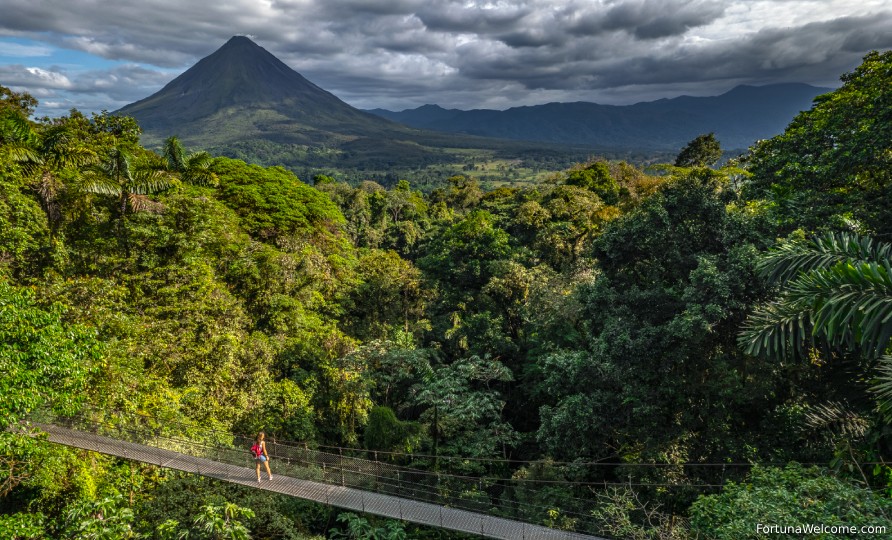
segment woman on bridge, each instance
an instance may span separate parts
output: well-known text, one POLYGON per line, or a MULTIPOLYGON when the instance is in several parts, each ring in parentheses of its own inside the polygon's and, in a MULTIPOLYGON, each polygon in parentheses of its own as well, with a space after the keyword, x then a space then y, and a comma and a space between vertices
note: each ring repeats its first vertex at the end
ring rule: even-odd
POLYGON ((252 447, 251 450, 256 462, 256 467, 257 481, 261 482, 261 462, 265 465, 269 480, 272 480, 272 476, 269 464, 269 458, 265 443, 265 432, 259 432, 256 438, 255 443, 252 447))

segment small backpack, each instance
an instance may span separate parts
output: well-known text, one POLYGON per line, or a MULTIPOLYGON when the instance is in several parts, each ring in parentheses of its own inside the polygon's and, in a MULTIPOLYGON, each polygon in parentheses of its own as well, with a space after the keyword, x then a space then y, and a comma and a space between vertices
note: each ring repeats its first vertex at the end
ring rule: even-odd
POLYGON ((252 454, 255 458, 259 457, 262 453, 262 446, 256 443, 250 449, 252 454))

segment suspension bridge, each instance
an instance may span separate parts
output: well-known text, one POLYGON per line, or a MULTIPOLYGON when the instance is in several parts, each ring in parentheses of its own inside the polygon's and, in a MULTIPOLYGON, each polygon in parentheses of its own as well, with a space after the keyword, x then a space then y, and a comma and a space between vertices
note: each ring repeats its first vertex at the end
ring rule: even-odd
POLYGON ((491 538, 510 540, 605 540, 587 532, 595 530, 590 513, 579 510, 591 500, 551 501, 547 495, 536 496, 541 486, 511 485, 510 478, 501 481, 436 472, 319 450, 296 444, 267 443, 274 479, 257 481, 253 461, 247 449, 250 445, 247 438, 217 432, 187 439, 183 435, 196 428, 171 427, 145 416, 126 418, 101 414, 83 414, 73 417, 33 416, 31 421, 18 427, 31 436, 46 437, 49 442, 199 475, 263 490, 301 498, 345 509, 491 538), (543 526, 547 519, 560 522, 565 530, 543 526), (493 497, 494 488, 501 496, 493 497))

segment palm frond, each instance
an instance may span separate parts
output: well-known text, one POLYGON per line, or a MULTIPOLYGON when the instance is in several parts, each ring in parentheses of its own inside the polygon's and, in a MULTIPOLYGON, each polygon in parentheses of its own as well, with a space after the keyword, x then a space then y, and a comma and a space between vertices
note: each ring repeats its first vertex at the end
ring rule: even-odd
POLYGON ((160 170, 146 167, 140 167, 134 171, 131 182, 126 185, 127 191, 137 194, 151 194, 166 190, 178 184, 176 177, 164 170, 160 170))
POLYGON ((171 171, 181 172, 186 169, 186 157, 185 150, 180 140, 175 136, 170 136, 164 141, 162 153, 162 157, 171 171))
POLYGON ((189 168, 194 168, 207 169, 211 165, 213 160, 213 156, 209 153, 204 151, 194 153, 189 156, 187 164, 189 168))
POLYGON ((145 212, 158 214, 163 212, 165 208, 163 204, 152 200, 147 196, 145 195, 130 193, 127 197, 128 204, 133 211, 138 213, 141 212, 145 212))
POLYGON ((892 338, 892 268, 889 261, 858 264, 839 263, 831 268, 815 271, 802 276, 791 284, 789 293, 792 298, 813 299, 814 320, 814 334, 823 338, 833 347, 849 350, 860 348, 870 357, 882 355, 892 338))
POLYGON ((32 143, 35 136, 30 122, 23 116, 12 111, 6 111, 0 115, 0 144, 19 143, 32 143))
POLYGON ((806 413, 806 422, 810 427, 829 431, 832 435, 850 438, 860 438, 866 434, 870 424, 869 420, 846 403, 836 402, 827 402, 811 407, 806 413))
POLYGON ((110 153, 107 159, 90 169, 98 173, 100 172, 105 175, 113 182, 117 184, 119 188, 133 181, 131 166, 133 158, 128 152, 115 147, 110 153))
POLYGON ((892 244, 875 242, 871 238, 843 232, 830 234, 807 241, 799 241, 785 242, 764 256, 757 264, 757 270, 772 283, 786 283, 800 274, 823 268, 827 268, 844 261, 860 262, 884 260, 892 257, 892 244))
POLYGON ((111 196, 120 196, 122 192, 122 185, 106 173, 106 168, 100 165, 95 165, 90 167, 81 175, 77 186, 80 190, 85 192, 111 196))
POLYGON ((756 310, 744 326, 738 342, 749 354, 777 355, 798 354, 807 341, 804 332, 809 329, 808 340, 818 339, 837 350, 860 350, 870 358, 883 354, 892 337, 892 244, 881 243, 849 233, 837 233, 818 238, 810 242, 792 242, 784 244, 766 255, 758 264, 758 268, 768 279, 786 284, 786 288, 776 301, 756 310))
POLYGON ((94 150, 75 137, 68 128, 61 126, 56 126, 41 134, 41 152, 45 166, 57 169, 75 168, 98 162, 98 156, 94 150))
POLYGON ((183 175, 183 180, 192 184, 204 186, 218 186, 218 177, 210 168, 214 158, 207 152, 197 152, 189 156, 183 175))
POLYGON ((779 300, 760 307, 748 318, 738 338, 738 342, 747 354, 754 356, 771 356, 784 357, 788 354, 799 357, 807 344, 811 343, 813 325, 811 320, 813 303, 804 298, 796 299, 784 295, 779 300))
POLYGON ((4 161, 19 163, 25 166, 30 163, 35 163, 39 158, 38 152, 30 145, 26 143, 16 141, 0 146, 0 158, 4 161))

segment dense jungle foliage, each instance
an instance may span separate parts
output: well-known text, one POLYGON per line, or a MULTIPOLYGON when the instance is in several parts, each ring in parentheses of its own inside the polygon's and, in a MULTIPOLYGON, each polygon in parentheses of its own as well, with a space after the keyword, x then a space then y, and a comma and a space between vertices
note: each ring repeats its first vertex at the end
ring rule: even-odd
MULTIPOLYGON (((446 472, 548 482, 531 497, 550 510, 536 522, 573 529, 562 500, 577 500, 606 536, 618 538, 763 538, 755 523, 811 523, 892 526, 891 414, 892 243, 892 52, 869 54, 836 91, 820 97, 779 136, 756 144, 745 157, 717 170, 717 143, 711 135, 693 140, 674 164, 643 170, 622 162, 592 160, 531 187, 483 190, 475 179, 460 175, 426 193, 401 180, 388 190, 375 182, 341 183, 321 174, 307 184, 288 170, 187 151, 172 137, 160 154, 141 148, 135 121, 105 114, 33 120, 34 98, 0 88, 0 422, 11 427, 38 409, 69 413, 85 407, 133 412, 182 422, 186 429, 247 433, 263 430, 274 439, 393 452, 391 460, 446 472)), ((459 538, 457 534, 333 510, 320 505, 49 444, 13 431, 0 432, 0 538, 61 538, 459 538)))

